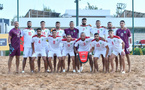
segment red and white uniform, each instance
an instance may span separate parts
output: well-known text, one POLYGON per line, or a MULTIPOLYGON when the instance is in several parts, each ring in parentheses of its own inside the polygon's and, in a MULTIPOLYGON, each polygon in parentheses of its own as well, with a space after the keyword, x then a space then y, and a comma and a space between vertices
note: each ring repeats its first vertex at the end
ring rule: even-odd
POLYGON ((79 45, 78 51, 90 51, 91 45, 90 45, 92 40, 94 39, 87 37, 86 38, 83 42, 80 37, 77 41, 76 40, 75 47, 77 47, 79 45))
POLYGON ((104 38, 105 36, 105 28, 102 27, 98 28, 97 29, 96 27, 92 29, 91 32, 93 35, 93 37, 95 33, 99 33, 99 36, 104 38))
POLYGON ((38 57, 40 54, 42 56, 46 56, 45 49, 45 47, 46 37, 42 35, 41 35, 40 39, 37 35, 34 35, 32 38, 32 43, 34 43, 34 45, 35 53, 31 56, 34 57, 38 57))
POLYGON ((32 43, 32 38, 35 34, 35 31, 32 29, 25 28, 25 29, 21 31, 21 37, 24 36, 24 48, 23 57, 27 58, 25 57, 31 57, 32 55, 32 48, 31 41, 32 43))
MULTIPOLYGON (((116 31, 119 29, 114 27, 110 30, 113 30, 114 35, 116 35, 116 31)), ((109 35, 108 33, 109 29, 106 29, 105 32, 106 40, 109 35)))
POLYGON ((57 36, 56 38, 51 37, 53 36, 48 36, 47 38, 49 42, 49 45, 50 49, 48 50, 50 50, 48 54, 48 57, 53 57, 55 53, 58 57, 59 57, 63 56, 61 55, 60 44, 62 40, 61 36, 57 36))
POLYGON ((75 56, 74 53, 74 47, 75 39, 74 39, 69 42, 67 42, 67 39, 62 39, 62 44, 63 42, 64 48, 62 54, 62 56, 67 56, 69 54, 71 56, 75 56))
POLYGON ((113 38, 108 37, 107 40, 109 48, 109 54, 107 55, 111 55, 111 53, 112 53, 117 56, 118 56, 119 52, 121 55, 122 50, 123 52, 122 46, 122 42, 123 42, 121 38, 118 36, 113 36, 113 38))
POLYGON ((106 46, 108 46, 107 42, 106 42, 102 40, 101 41, 101 37, 99 41, 94 40, 96 39, 92 40, 91 44, 93 48, 94 46, 94 57, 98 57, 99 58, 101 54, 105 57, 106 53, 106 46))
POLYGON ((80 25, 82 26, 78 26, 77 28, 79 31, 79 38, 81 34, 83 31, 86 35, 86 36, 90 37, 90 35, 92 28, 90 25, 85 25, 87 26, 80 25))

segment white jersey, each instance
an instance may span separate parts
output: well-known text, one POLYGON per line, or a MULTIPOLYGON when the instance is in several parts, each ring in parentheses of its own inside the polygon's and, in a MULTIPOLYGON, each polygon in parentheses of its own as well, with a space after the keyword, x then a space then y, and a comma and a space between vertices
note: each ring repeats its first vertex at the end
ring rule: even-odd
POLYGON ((114 49, 112 50, 114 51, 118 51, 122 50, 122 42, 123 42, 121 38, 118 36, 113 36, 113 38, 108 37, 107 40, 109 47, 110 48, 114 49))
MULTIPOLYGON (((59 28, 61 29, 55 29, 57 28, 53 29, 56 30, 57 34, 57 36, 61 36, 63 38, 64 35, 65 37, 64 33, 65 34, 63 29, 59 28)), ((51 31, 52 33, 52 30, 51 31)))
POLYGON ((95 39, 93 40, 92 40, 91 44, 93 48, 94 46, 94 51, 96 52, 97 50, 97 52, 101 51, 105 51, 106 49, 107 44, 108 46, 107 42, 106 42, 102 40, 96 41, 95 39))
MULTIPOLYGON (((105 36, 108 37, 110 35, 108 33, 109 29, 106 29, 105 32, 105 36)), ((110 30, 113 30, 114 35, 116 35, 116 30, 117 32, 118 28, 113 28, 110 30)), ((106 37, 106 39, 107 39, 107 38, 106 37)))
POLYGON ((94 36, 95 33, 99 33, 99 36, 104 38, 105 36, 105 28, 103 28, 103 27, 97 28, 96 27, 92 29, 91 32, 94 36))
POLYGON ((67 39, 62 39, 62 44, 63 42, 64 47, 63 51, 68 52, 74 52, 74 47, 75 39, 71 40, 73 41, 67 42, 67 39))
POLYGON ((46 28, 41 31, 41 35, 46 36, 44 37, 48 37, 50 34, 50 30, 46 28))
POLYGON ((37 35, 34 35, 32 38, 32 43, 34 43, 35 52, 39 52, 44 51, 45 53, 45 44, 44 44, 46 41, 46 37, 42 35, 41 35, 40 39, 37 35))
POLYGON ((94 39, 87 37, 86 38, 83 42, 80 37, 77 41, 76 40, 75 47, 77 47, 79 45, 78 51, 89 51, 91 47, 91 41, 94 39))
POLYGON ((53 36, 49 36, 47 37, 49 44, 49 48, 50 46, 49 50, 53 52, 58 52, 59 49, 60 51, 60 47, 59 47, 62 40, 61 36, 57 36, 56 38, 51 37, 53 36))
POLYGON ((21 37, 24 36, 24 47, 31 47, 32 38, 35 34, 35 31, 32 29, 24 28, 26 29, 22 30, 21 35, 21 37))
POLYGON ((86 36, 90 37, 90 35, 92 28, 90 25, 82 26, 83 25, 77 27, 77 28, 79 31, 79 38, 81 34, 83 31, 86 35, 86 36))

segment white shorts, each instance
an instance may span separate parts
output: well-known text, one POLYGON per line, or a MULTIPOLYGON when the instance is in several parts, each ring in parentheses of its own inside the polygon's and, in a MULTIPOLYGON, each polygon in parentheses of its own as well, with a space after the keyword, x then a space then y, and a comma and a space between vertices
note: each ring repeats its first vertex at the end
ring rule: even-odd
POLYGON ((41 56, 45 56, 46 58, 46 54, 45 51, 42 51, 36 52, 36 50, 34 54, 32 54, 32 57, 38 57, 40 55, 41 56))
POLYGON ((121 54, 122 50, 116 50, 118 51, 114 50, 113 51, 112 53, 116 56, 118 56, 118 54, 121 54))
POLYGON ((106 54, 106 50, 104 51, 96 51, 94 55, 94 57, 96 57, 100 58, 100 55, 103 55, 104 58, 106 54))
POLYGON ((23 57, 25 58, 33 56, 32 55, 32 48, 30 47, 24 47, 23 57))
POLYGON ((75 56, 74 53, 74 51, 69 52, 63 51, 62 54, 62 56, 67 56, 69 54, 71 56, 75 56))
POLYGON ((48 56, 49 57, 53 57, 55 55, 58 57, 62 57, 61 52, 59 49, 57 52, 49 51, 48 56))

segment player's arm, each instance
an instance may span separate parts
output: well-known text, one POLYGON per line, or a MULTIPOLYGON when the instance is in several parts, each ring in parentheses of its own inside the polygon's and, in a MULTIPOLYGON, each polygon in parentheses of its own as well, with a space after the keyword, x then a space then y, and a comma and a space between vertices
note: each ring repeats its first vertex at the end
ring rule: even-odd
POLYGON ((8 38, 9 48, 10 53, 12 53, 14 49, 11 44, 11 41, 13 32, 11 31, 10 30, 8 38))
POLYGON ((32 54, 35 53, 34 44, 34 38, 32 38, 32 45, 31 43, 32 47, 32 54))
POLYGON ((89 52, 89 53, 94 51, 94 47, 92 47, 89 52))
POLYGON ((94 49, 95 45, 92 41, 91 43, 91 48, 89 52, 89 53, 94 51, 95 47, 94 49))
POLYGON ((105 57, 107 58, 109 52, 109 48, 108 45, 104 47, 106 47, 106 53, 105 57))
POLYGON ((79 53, 77 49, 78 43, 77 41, 74 46, 74 49, 75 53, 79 53))

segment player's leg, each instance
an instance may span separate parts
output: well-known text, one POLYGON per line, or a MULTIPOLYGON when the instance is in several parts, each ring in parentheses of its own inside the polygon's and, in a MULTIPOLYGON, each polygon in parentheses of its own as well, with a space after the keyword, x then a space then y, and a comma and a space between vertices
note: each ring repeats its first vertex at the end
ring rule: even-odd
POLYGON ((36 58, 36 57, 33 56, 31 62, 31 71, 33 74, 34 70, 34 62, 36 58))
POLYGON ((63 56, 61 61, 63 62, 62 65, 63 68, 63 72, 65 72, 65 62, 66 56, 63 56))
POLYGON ((120 69, 120 73, 122 70, 122 66, 121 55, 119 53, 119 57, 120 69))
POLYGON ((126 56, 128 64, 128 72, 131 72, 131 64, 129 54, 126 54, 126 56))
POLYGON ((118 57, 116 55, 115 59, 116 65, 116 73, 118 70, 118 57))
POLYGON ((71 60, 70 59, 70 55, 68 55, 68 66, 67 73, 69 70, 71 60))
POLYGON ((24 73, 24 69, 25 69, 26 62, 29 52, 29 48, 25 48, 24 46, 23 58, 22 65, 22 73, 24 73))
POLYGON ((56 70, 56 64, 57 56, 55 54, 54 59, 54 73, 56 70))
POLYGON ((40 71, 41 63, 41 56, 38 56, 37 65, 38 63, 38 73, 40 71))
POLYGON ((47 72, 47 63, 46 56, 42 56, 44 63, 45 72, 47 72))
POLYGON ((57 71, 58 74, 60 68, 62 64, 61 65, 62 57, 58 57, 59 62, 58 60, 57 71))
POLYGON ((76 70, 75 59, 75 56, 71 56, 72 61, 73 71, 75 74, 76 70))
POLYGON ((104 67, 105 67, 104 63, 104 59, 103 55, 101 55, 102 59, 103 71, 104 73, 104 67))
POLYGON ((8 65, 8 73, 12 72, 11 71, 11 67, 12 61, 14 56, 9 56, 8 65))
POLYGON ((98 62, 98 57, 94 57, 94 73, 97 72, 98 72, 98 63, 97 60, 98 62))
POLYGON ((78 54, 76 54, 76 60, 77 64, 76 62, 77 70, 79 73, 80 71, 80 63, 78 54))
POLYGON ((92 56, 93 55, 89 54, 89 60, 90 68, 90 72, 94 71, 93 70, 93 63, 92 56))
POLYGON ((29 50, 29 54, 28 52, 29 56, 28 54, 29 60, 30 70, 31 72, 31 66, 32 54, 32 48, 30 48, 29 50))
POLYGON ((124 58, 125 56, 125 52, 121 52, 121 63, 123 67, 124 68, 120 71, 123 73, 125 73, 125 62, 124 58))
POLYGON ((115 72, 114 71, 114 66, 113 59, 119 54, 117 52, 113 52, 109 58, 109 59, 111 62, 111 69, 112 67, 111 73, 115 72))
MULTIPOLYGON (((52 63, 51 63, 51 60, 54 54, 53 52, 49 51, 49 53, 48 53, 48 63, 47 63, 51 70, 51 72, 54 71, 52 70, 52 63), (49 64, 48 63, 49 63, 49 64)), ((48 70, 48 67, 47 67, 47 70, 48 70)))
POLYGON ((16 56, 16 73, 20 72, 19 71, 19 60, 20 56, 16 56))

